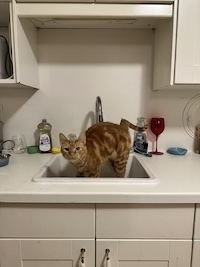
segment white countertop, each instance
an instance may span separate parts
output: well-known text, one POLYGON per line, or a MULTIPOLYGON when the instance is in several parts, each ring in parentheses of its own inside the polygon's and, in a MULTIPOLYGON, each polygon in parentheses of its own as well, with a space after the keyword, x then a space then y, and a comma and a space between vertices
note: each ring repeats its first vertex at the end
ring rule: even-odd
POLYGON ((32 181, 33 176, 40 170, 42 166, 55 156, 51 154, 12 154, 8 165, 0 168, 0 202, 49 203, 200 203, 200 155, 196 154, 192 152, 188 152, 185 156, 179 156, 171 155, 166 153, 161 156, 154 156, 151 158, 136 154, 144 164, 158 179, 158 183, 143 184, 103 183, 97 184, 87 183, 79 185, 75 184, 49 184, 37 183, 32 181))

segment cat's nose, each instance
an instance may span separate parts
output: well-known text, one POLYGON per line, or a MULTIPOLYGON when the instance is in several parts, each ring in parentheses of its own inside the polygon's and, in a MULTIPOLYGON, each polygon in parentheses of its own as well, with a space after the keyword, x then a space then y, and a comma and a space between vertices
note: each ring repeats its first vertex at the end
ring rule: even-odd
POLYGON ((73 151, 69 151, 69 156, 72 156, 70 157, 74 156, 75 153, 73 151))

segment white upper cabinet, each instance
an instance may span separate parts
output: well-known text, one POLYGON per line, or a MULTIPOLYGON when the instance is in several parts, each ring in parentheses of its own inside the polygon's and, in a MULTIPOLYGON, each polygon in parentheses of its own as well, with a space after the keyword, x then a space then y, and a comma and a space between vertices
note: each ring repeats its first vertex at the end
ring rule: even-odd
POLYGON ((11 11, 12 13, 11 4, 8 2, 0 2, 0 85, 2 84, 7 85, 16 83, 15 82, 15 61, 14 52, 12 48, 13 46, 13 29, 12 18, 11 11))
POLYGON ((199 29, 200 25, 200 0, 178 0, 180 1, 174 1, 173 21, 163 21, 155 31, 154 65, 154 79, 153 88, 156 90, 167 88, 183 88, 187 89, 194 88, 200 88, 200 33, 199 29))
POLYGON ((12 0, 12 2, 0 2, 0 34, 4 31, 9 38, 10 48, 10 53, 13 64, 13 76, 9 79, 0 80, 0 84, 18 84, 39 89, 39 78, 38 57, 37 53, 38 47, 37 37, 39 28, 143 28, 154 29, 155 34, 154 49, 153 88, 155 90, 167 88, 200 88, 200 33, 199 29, 200 23, 200 0, 194 0, 105 0, 61 0, 57 1, 49 0, 12 0), (135 22, 130 24, 129 19, 135 22), (2 20, 6 13, 6 19, 2 20), (4 3, 4 9, 1 8, 4 3))
POLYGON ((29 19, 20 19, 16 14, 16 4, 13 0, 13 16, 14 38, 15 59, 16 63, 16 79, 17 83, 19 83, 35 88, 39 88, 39 76, 38 57, 38 53, 37 30, 36 29, 29 19))
POLYGON ((23 86, 35 88, 39 88, 39 72, 38 68, 37 45, 37 33, 35 27, 28 21, 22 25, 19 19, 16 15, 15 8, 15 1, 11 2, 0 2, 0 35, 7 39, 7 44, 3 43, 3 48, 1 42, 0 50, 1 57, 0 68, 0 87, 8 87, 23 86), (9 71, 9 66, 12 65, 12 72, 9 71), (10 59, 11 64, 8 64, 10 59))
POLYGON ((199 31, 200 25, 200 0, 179 0, 178 18, 177 29, 177 42, 175 70, 175 83, 180 84, 200 84, 200 29, 199 31))
MULTIPOLYGON (((155 28, 157 32, 157 27, 162 28, 162 24, 173 25, 173 14, 176 14, 177 2, 162 0, 158 1, 154 0, 150 1, 141 1, 141 0, 129 2, 122 1, 114 4, 115 3, 109 0, 104 3, 65 3, 59 3, 53 2, 47 3, 43 2, 37 3, 32 3, 28 2, 20 3, 13 2, 14 18, 14 30, 15 34, 14 38, 16 54, 16 69, 18 72, 17 78, 25 84, 32 84, 29 86, 37 87, 38 80, 36 76, 38 75, 37 64, 37 59, 36 55, 37 51, 37 31, 41 28, 124 28, 145 28, 150 29, 155 28)), ((172 29, 171 26, 165 35, 170 35, 169 40, 172 39, 172 29)), ((158 51, 163 44, 162 42, 161 42, 158 47, 158 51)), ((172 44, 168 41, 170 49, 172 44)))

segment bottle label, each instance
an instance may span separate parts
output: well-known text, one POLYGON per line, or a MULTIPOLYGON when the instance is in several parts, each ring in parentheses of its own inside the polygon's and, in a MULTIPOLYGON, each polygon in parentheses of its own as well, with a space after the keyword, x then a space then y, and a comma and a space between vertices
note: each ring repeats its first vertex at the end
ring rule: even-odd
POLYGON ((146 141, 146 135, 142 132, 137 132, 137 134, 135 136, 134 147, 136 150, 137 153, 137 150, 141 152, 147 152, 148 144, 146 141))
POLYGON ((136 148, 140 150, 143 150, 144 148, 144 137, 143 133, 138 132, 136 135, 136 139, 135 144, 136 142, 136 148))
POLYGON ((50 150, 51 148, 50 142, 50 138, 48 134, 41 134, 40 137, 39 147, 40 151, 46 152, 50 150))

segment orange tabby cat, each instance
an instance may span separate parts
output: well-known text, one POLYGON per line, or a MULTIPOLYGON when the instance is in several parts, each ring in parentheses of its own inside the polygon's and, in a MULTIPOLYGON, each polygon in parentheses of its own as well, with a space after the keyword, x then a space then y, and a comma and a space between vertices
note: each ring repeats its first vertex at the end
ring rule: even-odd
MULTIPOLYGON (((77 176, 94 177, 99 177, 100 175, 101 169, 104 163, 109 160, 115 172, 118 177, 124 177, 126 169, 126 166, 129 155, 131 143, 131 137, 129 131, 129 127, 135 130, 142 129, 132 124, 128 121, 122 118, 120 125, 108 122, 101 122, 93 125, 85 132, 80 134, 78 138, 74 140, 69 139, 61 133, 59 135, 61 147, 61 151, 64 157, 76 167, 77 171, 77 176)), ((147 128, 146 126, 141 130, 145 130, 147 128)))

